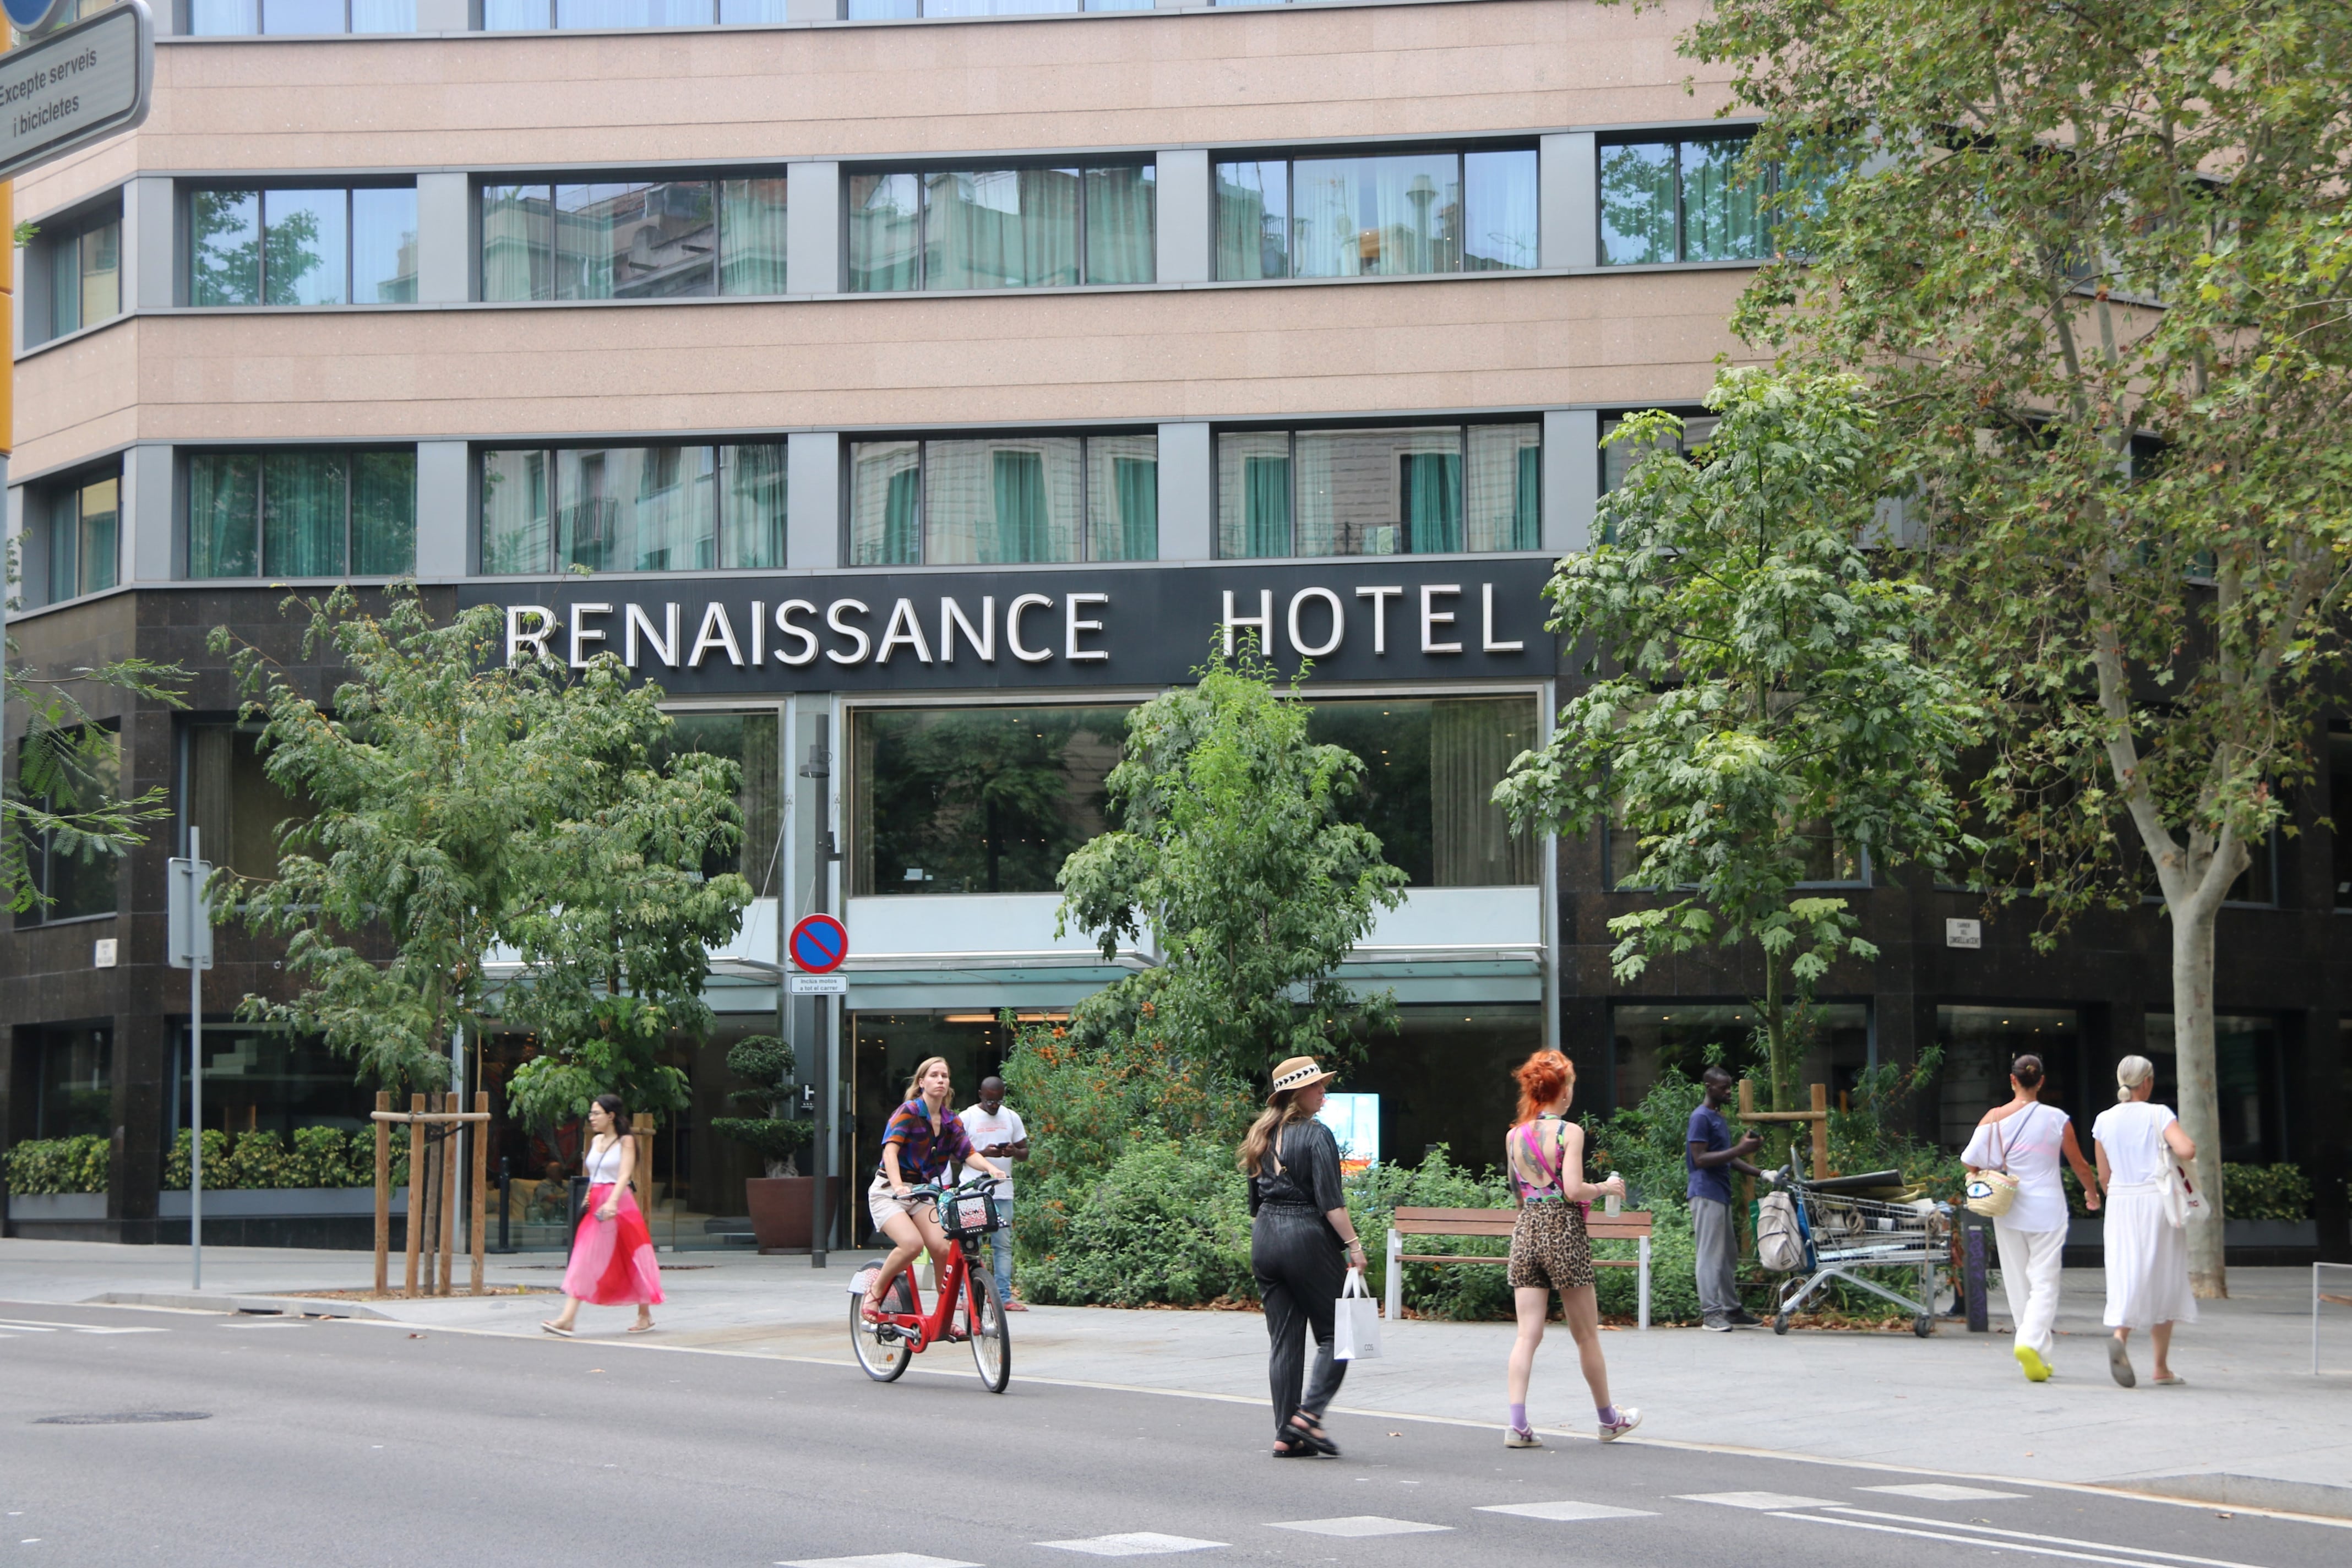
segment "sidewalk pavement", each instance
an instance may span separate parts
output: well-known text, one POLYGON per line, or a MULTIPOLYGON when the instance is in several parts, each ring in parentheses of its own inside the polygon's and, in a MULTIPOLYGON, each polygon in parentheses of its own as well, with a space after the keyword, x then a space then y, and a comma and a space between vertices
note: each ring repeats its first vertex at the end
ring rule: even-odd
MULTIPOLYGON (((2132 1342, 2141 1386, 2123 1391, 2107 1375, 2098 1271, 2065 1271, 2053 1380, 2029 1385, 2011 1359, 2005 1317, 1980 1336, 1948 1320, 1924 1342, 1911 1333, 1610 1329, 1604 1340, 1614 1398, 1643 1409, 1642 1438, 2032 1481, 2099 1484, 2232 1505, 2352 1518, 2352 1310, 2327 1308, 2320 1377, 2310 1373, 2309 1271, 2234 1268, 2230 1300, 2200 1303, 2200 1321, 2178 1331, 2172 1362, 2185 1386, 2153 1388, 2145 1335, 2132 1342)), ((421 1327, 535 1338, 555 1299, 494 1297, 359 1303, 264 1300, 279 1291, 363 1288, 371 1274, 370 1254, 293 1249, 209 1248, 202 1297, 190 1292, 187 1248, 0 1239, 0 1301, 295 1310, 388 1319, 421 1327)), ((666 1253, 659 1332, 625 1337, 626 1310, 584 1309, 581 1333, 623 1345, 850 1363, 847 1283, 867 1253, 836 1253, 823 1271, 804 1257, 666 1253)), ((1264 1321, 1256 1313, 1037 1308, 1011 1319, 1016 1376, 1256 1402, 1265 1398, 1264 1321)), ((1510 1325, 1411 1321, 1385 1326, 1385 1355, 1352 1366, 1338 1406, 1337 1436, 1372 1414, 1500 1425, 1510 1325)), ((1538 1361, 1529 1414, 1545 1429, 1590 1433, 1586 1396, 1565 1330, 1555 1322, 1538 1361)), ((547 1253, 491 1258, 490 1284, 554 1287, 562 1260, 547 1253)), ((961 1348, 940 1346, 915 1364, 968 1373, 961 1348)))

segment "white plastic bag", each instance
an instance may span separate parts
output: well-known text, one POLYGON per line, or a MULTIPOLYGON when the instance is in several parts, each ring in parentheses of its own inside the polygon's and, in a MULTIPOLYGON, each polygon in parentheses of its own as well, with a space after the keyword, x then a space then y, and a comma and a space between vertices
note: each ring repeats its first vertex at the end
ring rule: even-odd
POLYGON ((1335 1329, 1334 1359, 1341 1361, 1377 1359, 1382 1354, 1378 1301, 1366 1289, 1361 1271, 1350 1268, 1335 1307, 1335 1329))

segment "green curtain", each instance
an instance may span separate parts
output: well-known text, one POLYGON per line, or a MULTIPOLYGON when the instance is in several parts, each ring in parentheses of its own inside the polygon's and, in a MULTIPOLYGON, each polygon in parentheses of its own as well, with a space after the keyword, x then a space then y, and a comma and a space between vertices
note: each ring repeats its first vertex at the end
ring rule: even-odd
POLYGON ((1085 170, 1086 280, 1091 284, 1145 283, 1156 280, 1156 170, 1150 165, 1085 170))
POLYGON ((1541 448, 1534 445, 1519 448, 1511 548, 1515 550, 1536 550, 1540 546, 1541 473, 1541 448))
POLYGON ((257 576, 257 515, 260 483, 260 458, 253 454, 197 454, 190 458, 190 519, 188 575, 195 579, 257 576))
POLYGON ((849 288, 851 291, 901 291, 921 288, 921 220, 919 176, 911 174, 853 174, 849 182, 849 288))
POLYGON ((269 454, 263 460, 262 490, 263 572, 265 575, 295 577, 340 576, 346 571, 346 529, 349 500, 346 454, 337 452, 292 451, 269 454))
POLYGON ((1400 460, 1407 552, 1417 553, 1456 552, 1462 549, 1460 458, 1457 453, 1421 453, 1402 454, 1400 460))
POLYGON ((1043 454, 1025 450, 1000 450, 992 454, 995 533, 994 563, 1004 563, 1046 561, 1055 558, 1049 536, 1043 454))
POLYGON ((1282 556, 1290 553, 1291 519, 1290 458, 1255 456, 1244 458, 1244 549, 1247 558, 1282 556))
POLYGON ((79 594, 99 593, 116 585, 119 552, 120 479, 109 479, 87 485, 78 492, 79 540, 75 552, 75 568, 79 594))
POLYGON ((1430 789, 1433 884, 1440 887, 1527 885, 1537 880, 1538 837, 1533 834, 1512 834, 1503 810, 1492 801, 1492 793, 1515 756, 1535 745, 1536 706, 1525 697, 1444 700, 1431 704, 1429 740, 1430 789))
POLYGON ((357 576, 397 576, 413 573, 415 565, 415 458, 414 450, 357 453, 352 459, 352 572, 357 576))
POLYGON ((942 172, 924 176, 924 289, 946 289, 1069 286, 1080 283, 1079 171, 1067 168, 942 172))
POLYGON ((782 177, 722 181, 720 206, 720 293, 730 295, 773 295, 786 292, 786 180, 782 177))
POLYGON ((723 465, 728 475, 722 522, 722 564, 730 569, 772 569, 783 566, 787 512, 786 447, 777 443, 730 447, 723 449, 723 465))
POLYGON ((885 506, 885 524, 881 563, 919 563, 922 559, 919 510, 920 469, 909 468, 890 474, 885 506))
POLYGON ((1114 483, 1119 523, 1119 559, 1129 561, 1156 560, 1158 556, 1157 524, 1157 463, 1155 459, 1119 458, 1114 459, 1114 483))

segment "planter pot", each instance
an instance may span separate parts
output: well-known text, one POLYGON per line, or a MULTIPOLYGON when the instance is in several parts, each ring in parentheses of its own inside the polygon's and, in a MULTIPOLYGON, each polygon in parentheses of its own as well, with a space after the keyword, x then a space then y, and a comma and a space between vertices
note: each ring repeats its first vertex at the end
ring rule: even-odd
POLYGON ((108 1195, 102 1193, 90 1194, 11 1194, 8 1200, 8 1218, 25 1222, 68 1222, 103 1221, 107 1215, 108 1195))
MULTIPOLYGON (((203 1196, 205 1219, 309 1217, 315 1216, 373 1216, 375 1208, 373 1186, 336 1188, 206 1189, 203 1196)), ((187 1219, 190 1214, 190 1195, 186 1190, 167 1190, 158 1194, 157 1216, 168 1219, 187 1219)), ((395 1187, 392 1194, 392 1213, 406 1213, 406 1189, 395 1187)))
MULTIPOLYGON (((761 1252, 809 1249, 811 1243, 811 1201, 815 1177, 750 1177, 746 1182, 747 1205, 758 1247, 761 1252)), ((827 1178, 827 1206, 838 1196, 838 1178, 827 1178)))

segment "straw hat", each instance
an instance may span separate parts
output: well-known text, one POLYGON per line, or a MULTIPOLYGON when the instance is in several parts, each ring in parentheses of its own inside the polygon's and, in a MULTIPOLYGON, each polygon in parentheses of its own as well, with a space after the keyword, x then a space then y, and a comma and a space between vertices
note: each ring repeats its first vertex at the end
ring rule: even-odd
POLYGON ((1336 1077, 1334 1072, 1322 1069, 1314 1058, 1301 1056, 1284 1060, 1275 1070, 1271 1081, 1271 1090, 1276 1093, 1300 1089, 1336 1077))

